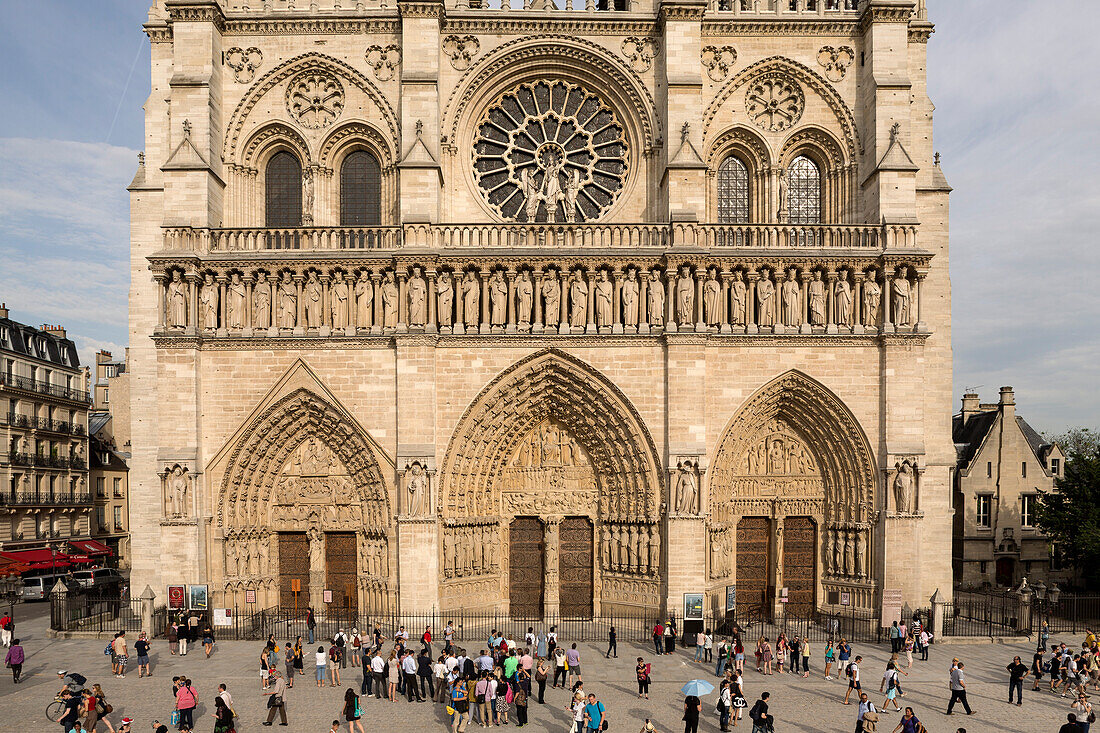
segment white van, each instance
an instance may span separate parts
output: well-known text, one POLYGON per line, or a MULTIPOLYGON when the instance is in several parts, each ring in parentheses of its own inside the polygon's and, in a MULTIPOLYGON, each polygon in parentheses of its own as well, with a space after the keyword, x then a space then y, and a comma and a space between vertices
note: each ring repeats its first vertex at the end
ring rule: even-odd
POLYGON ((60 575, 45 575, 39 576, 23 577, 23 584, 22 599, 25 601, 39 601, 46 600, 49 596, 50 592, 59 579, 65 577, 60 575))

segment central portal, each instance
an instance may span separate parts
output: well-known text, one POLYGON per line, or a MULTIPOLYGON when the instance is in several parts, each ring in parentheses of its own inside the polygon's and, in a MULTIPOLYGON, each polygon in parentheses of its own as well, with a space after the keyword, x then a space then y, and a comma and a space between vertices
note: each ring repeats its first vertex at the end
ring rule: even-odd
POLYGON ((511 522, 509 534, 510 556, 509 588, 510 610, 513 617, 541 618, 543 611, 544 570, 543 559, 544 548, 542 523, 536 517, 517 517, 511 522))

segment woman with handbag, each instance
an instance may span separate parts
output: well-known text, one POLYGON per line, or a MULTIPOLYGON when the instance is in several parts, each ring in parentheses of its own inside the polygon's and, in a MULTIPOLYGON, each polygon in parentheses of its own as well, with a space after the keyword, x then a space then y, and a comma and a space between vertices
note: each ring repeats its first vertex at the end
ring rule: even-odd
POLYGON ((925 729, 919 720, 915 715, 912 707, 906 707, 902 718, 892 733, 925 733, 925 729))
POLYGON ((14 639, 12 644, 9 648, 5 658, 5 663, 12 671, 13 679, 13 683, 18 684, 21 680, 21 673, 23 664, 25 660, 25 653, 22 647, 19 639, 14 639))
POLYGON ((737 727, 738 723, 742 718, 744 709, 747 708, 747 701, 744 696, 742 687, 743 683, 742 671, 735 671, 731 685, 731 703, 735 713, 733 716, 733 727, 737 727))
POLYGON ((365 733, 361 721, 360 721, 362 714, 359 697, 352 688, 348 687, 345 693, 342 713, 348 723, 349 731, 352 733, 357 730, 361 733, 365 733))
POLYGON ((649 699, 650 673, 651 668, 649 664, 645 663, 642 657, 637 657, 636 674, 638 685, 638 694, 639 698, 649 699))
POLYGON ((191 684, 191 680, 185 678, 176 693, 176 708, 179 713, 179 718, 178 729, 181 731, 192 731, 194 726, 193 717, 194 710, 197 704, 197 696, 191 684))
POLYGON ((549 673, 549 666, 546 659, 540 657, 536 665, 534 676, 535 680, 538 685, 538 700, 539 704, 544 704, 544 697, 545 689, 549 673))
POLYGON ((724 732, 729 731, 729 726, 730 714, 732 707, 732 695, 729 680, 722 680, 720 687, 719 700, 717 704, 717 710, 719 714, 720 722, 720 730, 724 732))
POLYGON ((215 710, 212 716, 215 720, 214 727, 214 733, 234 733, 234 721, 233 714, 223 698, 219 696, 215 698, 215 710))
POLYGON ((89 732, 94 733, 97 727, 98 721, 104 722, 109 730, 114 733, 114 729, 111 723, 105 716, 113 711, 113 707, 106 701, 104 692, 99 684, 93 684, 91 693, 88 699, 90 710, 87 715, 84 722, 84 729, 89 732))

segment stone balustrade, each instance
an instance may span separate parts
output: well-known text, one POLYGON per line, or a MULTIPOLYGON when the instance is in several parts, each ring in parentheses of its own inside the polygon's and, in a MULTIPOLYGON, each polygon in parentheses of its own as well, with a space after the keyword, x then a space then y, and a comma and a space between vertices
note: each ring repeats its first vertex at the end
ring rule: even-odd
POLYGON ((230 228, 208 229, 185 227, 165 227, 163 243, 165 251, 207 254, 278 250, 312 252, 320 251, 428 249, 437 251, 450 250, 549 249, 594 250, 670 249, 684 247, 723 250, 733 248, 769 250, 802 249, 890 250, 894 249, 913 250, 917 248, 915 225, 859 225, 705 224, 678 222, 670 224, 623 223, 563 224, 529 223, 457 224, 407 224, 403 226, 268 228, 230 228))
POLYGON ((726 12, 737 16, 790 18, 807 16, 812 17, 832 17, 844 14, 856 17, 863 0, 710 0, 709 8, 710 12, 726 12))

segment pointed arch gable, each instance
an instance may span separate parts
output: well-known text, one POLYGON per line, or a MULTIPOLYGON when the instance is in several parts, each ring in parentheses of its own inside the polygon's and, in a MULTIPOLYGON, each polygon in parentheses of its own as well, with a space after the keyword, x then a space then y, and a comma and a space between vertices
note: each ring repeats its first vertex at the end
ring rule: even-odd
POLYGON ((601 512, 610 517, 656 518, 660 503, 661 480, 655 445, 640 415, 619 388, 589 364, 555 349, 546 349, 520 360, 495 377, 465 410, 452 435, 440 475, 444 516, 498 515, 501 489, 495 484, 508 458, 541 422, 551 417, 564 426, 588 455, 598 478, 601 512))
POLYGON ((703 139, 708 140, 714 134, 712 128, 718 113, 729 98, 751 80, 762 74, 779 71, 789 74, 818 94, 833 112, 842 131, 849 161, 854 162, 863 150, 853 113, 831 83, 812 69, 794 60, 780 56, 773 56, 757 62, 742 70, 722 86, 708 105, 703 116, 703 139))
POLYGON ((855 415, 831 390, 801 371, 791 369, 755 391, 735 413, 722 433, 711 458, 710 491, 716 506, 738 499, 733 479, 743 458, 772 422, 778 420, 796 433, 813 455, 825 485, 826 512, 836 520, 859 522, 873 521, 878 506, 877 473, 871 446, 855 415))
POLYGON ((223 160, 227 162, 242 162, 237 160, 244 128, 250 113, 265 95, 285 80, 307 69, 322 69, 349 81, 362 91, 375 105, 388 130, 388 140, 399 140, 399 126, 395 110, 379 89, 361 72, 344 62, 328 55, 316 53, 306 53, 290 59, 277 66, 253 84, 239 102, 229 119, 223 149, 223 160))

